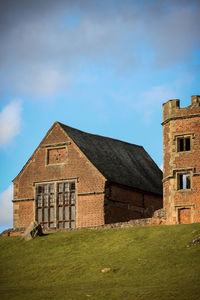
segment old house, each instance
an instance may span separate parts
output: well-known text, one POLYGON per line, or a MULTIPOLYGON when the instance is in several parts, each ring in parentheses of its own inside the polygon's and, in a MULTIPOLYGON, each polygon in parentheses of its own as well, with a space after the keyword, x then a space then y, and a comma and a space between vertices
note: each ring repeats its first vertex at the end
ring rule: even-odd
POLYGON ((31 221, 36 220, 41 223, 44 228, 79 228, 97 226, 105 224, 141 218, 150 217, 155 210, 162 207, 162 173, 144 149, 140 146, 97 135, 89 134, 57 122, 55 122, 31 157, 21 171, 13 181, 14 185, 14 197, 13 201, 14 213, 14 228, 21 228, 27 226, 31 221))
POLYGON ((163 173, 163 185, 164 207, 166 208, 168 224, 187 223, 191 223, 200 222, 200 96, 191 96, 191 105, 184 108, 180 108, 180 100, 171 100, 164 104, 163 105, 163 152, 164 156, 163 173))

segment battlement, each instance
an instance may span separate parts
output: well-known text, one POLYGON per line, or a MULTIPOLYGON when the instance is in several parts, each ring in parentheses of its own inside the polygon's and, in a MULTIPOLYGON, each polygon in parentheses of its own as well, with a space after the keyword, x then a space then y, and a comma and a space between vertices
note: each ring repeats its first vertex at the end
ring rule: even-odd
POLYGON ((180 108, 180 100, 178 99, 169 100, 169 101, 163 104, 163 121, 162 125, 173 119, 180 118, 185 118, 194 116, 199 115, 200 117, 200 95, 195 95, 191 96, 191 105, 188 106, 184 108, 180 108))

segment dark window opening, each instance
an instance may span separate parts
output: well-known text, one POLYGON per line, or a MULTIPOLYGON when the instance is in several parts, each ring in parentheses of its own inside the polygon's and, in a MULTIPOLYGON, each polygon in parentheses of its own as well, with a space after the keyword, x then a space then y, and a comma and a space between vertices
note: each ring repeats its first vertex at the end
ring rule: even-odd
POLYGON ((190 189, 191 187, 191 178, 190 173, 186 174, 178 174, 178 190, 190 189))
POLYGON ((190 137, 186 137, 188 138, 178 138, 177 141, 177 148, 178 152, 189 151, 191 150, 191 146, 190 137))
POLYGON ((180 139, 179 140, 179 151, 184 151, 184 139, 182 138, 180 139))
POLYGON ((186 138, 185 141, 185 150, 188 151, 190 150, 190 138, 186 138))

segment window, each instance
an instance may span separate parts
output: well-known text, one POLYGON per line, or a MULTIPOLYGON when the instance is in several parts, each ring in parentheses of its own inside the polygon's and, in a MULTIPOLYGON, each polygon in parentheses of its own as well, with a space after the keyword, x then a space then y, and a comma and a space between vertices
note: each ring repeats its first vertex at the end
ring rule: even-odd
POLYGON ((191 150, 191 141, 190 137, 180 137, 182 138, 178 138, 177 141, 177 150, 178 152, 189 151, 191 150))
POLYGON ((190 173, 187 173, 183 174, 178 174, 177 182, 178 184, 178 190, 183 190, 192 188, 191 187, 191 175, 190 173))
POLYGON ((57 227, 60 228, 75 228, 75 202, 76 198, 75 189, 75 183, 73 182, 64 182, 62 183, 58 183, 57 186, 57 227))
POLYGON ((54 185, 52 182, 51 184, 47 184, 39 185, 36 186, 36 220, 45 228, 53 228, 54 226, 54 212, 55 214, 54 205, 54 198, 55 200, 54 193, 54 185))
POLYGON ((59 183, 39 184, 36 187, 36 220, 45 228, 51 228, 55 227, 60 228, 75 228, 76 214, 76 209, 75 205, 76 203, 76 199, 75 182, 57 182, 59 183))

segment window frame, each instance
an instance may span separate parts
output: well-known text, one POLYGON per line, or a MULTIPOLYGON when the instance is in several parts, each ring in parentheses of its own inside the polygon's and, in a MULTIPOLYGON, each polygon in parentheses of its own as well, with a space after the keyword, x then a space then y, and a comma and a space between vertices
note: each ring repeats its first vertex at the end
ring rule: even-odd
POLYGON ((76 228, 77 193, 77 180, 75 177, 74 179, 60 180, 56 181, 42 182, 38 182, 34 184, 35 186, 35 220, 39 222, 44 229, 67 229, 76 228), (66 193, 69 193, 69 203, 64 203, 64 197, 66 193), (63 215, 62 220, 59 220, 59 207, 62 207, 63 215), (69 219, 66 219, 65 212, 65 206, 69 207, 68 212, 69 219), (50 210, 52 208, 54 208, 54 215, 53 220, 51 219, 50 210), (64 191, 65 184, 69 184, 69 192, 64 191), (59 193, 59 184, 63 184, 63 191, 59 193), (59 204, 59 194, 62 194, 62 204, 59 204), (48 209, 47 220, 45 220, 45 209, 48 209), (48 203, 49 204, 45 205, 45 198, 46 194, 48 198, 48 203), (53 198, 54 198, 53 203, 50 200, 50 195, 54 195, 53 198), (38 200, 39 196, 41 199, 41 205, 38 205, 38 200), (38 210, 41 209, 41 220, 39 217, 38 210), (50 186, 53 185, 53 192, 50 193, 50 186), (48 193, 45 192, 45 186, 47 186, 48 193), (69 227, 65 227, 65 223, 69 223, 69 227), (41 187, 41 191, 38 191, 39 187, 41 187), (59 226, 59 223, 62 223, 62 226, 59 226), (72 193, 73 195, 73 204, 72 201, 72 193), (73 213, 73 220, 71 217, 73 213))
POLYGON ((177 152, 186 152, 191 151, 191 138, 189 137, 180 137, 178 138, 177 139, 177 152), (187 142, 189 139, 189 149, 187 149, 188 147, 187 142))
POLYGON ((57 182, 56 185, 56 191, 57 189, 56 198, 56 228, 61 229, 68 229, 75 228, 76 226, 76 184, 74 181, 68 182, 64 182, 66 181, 62 182, 57 182), (61 208, 63 217, 62 221, 59 217, 59 208, 61 208), (68 184, 69 186, 69 191, 65 190, 65 184, 68 184), (68 208, 68 214, 69 218, 67 220, 66 217, 66 208, 68 208), (74 214, 75 218, 72 218, 72 209, 74 206, 74 214), (59 190, 59 185, 63 184, 62 191, 59 190), (59 203, 59 195, 61 195, 62 201, 62 203, 59 203), (68 194, 68 199, 69 200, 65 201, 65 195, 68 194), (74 196, 74 203, 72 203, 72 192, 74 196), (69 227, 65 227, 65 223, 68 223, 69 227), (75 226, 72 226, 72 222, 73 224, 75 226), (62 225, 61 227, 59 226, 62 225))
POLYGON ((192 172, 190 171, 184 171, 180 172, 177 172, 176 177, 176 187, 177 191, 181 192, 190 191, 192 188, 192 172), (187 179, 189 176, 189 181, 190 185, 188 189, 187 184, 187 179), (186 183, 185 184, 184 181, 184 177, 182 176, 185 176, 186 183), (184 188, 184 185, 186 184, 186 188, 184 188), (182 188, 180 186, 181 184, 182 188), (181 183, 179 182, 182 181, 181 183))
POLYGON ((45 228, 54 228, 55 218, 55 186, 54 182, 50 182, 52 183, 46 183, 36 184, 35 191, 35 219, 45 228), (39 222, 38 212, 40 208, 41 210, 41 215, 42 221, 39 222), (53 209, 54 217, 52 221, 51 219, 51 213, 50 211, 52 207, 53 209), (45 210, 46 208, 48 212, 47 215, 47 220, 45 220, 45 210), (39 196, 41 199, 41 205, 38 204, 38 200, 39 196), (51 195, 53 195, 54 200, 52 204, 51 200, 51 195), (45 196, 47 196, 47 206, 45 203, 45 196), (53 185, 53 192, 51 191, 50 186, 53 185), (44 191, 44 187, 47 186, 47 192, 44 191), (41 189, 41 192, 37 192, 40 186, 41 189))
POLYGON ((192 151, 193 149, 193 145, 194 133, 187 133, 185 134, 175 135, 174 139, 176 142, 176 152, 179 153, 188 153, 192 151), (187 150, 187 142, 188 138, 190 141, 190 148, 191 149, 187 150), (183 150, 180 150, 180 141, 183 140, 183 150))

